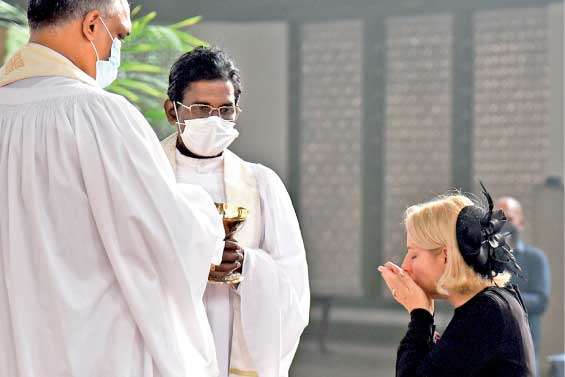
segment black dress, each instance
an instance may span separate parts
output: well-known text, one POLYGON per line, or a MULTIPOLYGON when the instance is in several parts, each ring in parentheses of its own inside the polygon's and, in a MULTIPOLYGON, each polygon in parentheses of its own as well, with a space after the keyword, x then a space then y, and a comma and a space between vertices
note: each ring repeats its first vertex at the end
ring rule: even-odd
POLYGON ((444 333, 437 343, 433 343, 434 324, 433 317, 428 311, 421 309, 411 311, 411 320, 408 331, 400 344, 397 355, 396 377, 414 377, 418 376, 435 377, 445 376, 454 377, 476 376, 487 377, 519 377, 534 376, 534 349, 526 315, 519 294, 511 288, 490 287, 480 292, 463 305, 455 309, 454 315, 444 333))

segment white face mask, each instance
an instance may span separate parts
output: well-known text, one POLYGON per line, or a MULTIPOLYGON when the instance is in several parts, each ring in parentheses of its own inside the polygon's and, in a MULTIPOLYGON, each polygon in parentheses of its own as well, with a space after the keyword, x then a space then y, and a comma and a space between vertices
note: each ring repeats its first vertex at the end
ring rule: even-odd
POLYGON ((101 87, 104 88, 110 85, 118 76, 118 71, 121 61, 121 41, 117 38, 113 37, 103 20, 100 18, 102 23, 112 40, 111 50, 109 59, 105 61, 99 59, 99 55, 93 42, 90 40, 95 52, 97 61, 96 64, 96 80, 101 87))
MULTIPOLYGON (((209 116, 211 117, 185 120, 185 127, 181 134, 182 141, 191 152, 199 156, 206 157, 212 157, 220 154, 231 145, 234 140, 239 136, 239 132, 235 128, 235 122, 231 121, 225 120, 217 116, 209 116)), ((177 115, 177 124, 180 125, 178 121, 178 112, 177 115)), ((177 111, 175 103, 175 113, 177 111)))

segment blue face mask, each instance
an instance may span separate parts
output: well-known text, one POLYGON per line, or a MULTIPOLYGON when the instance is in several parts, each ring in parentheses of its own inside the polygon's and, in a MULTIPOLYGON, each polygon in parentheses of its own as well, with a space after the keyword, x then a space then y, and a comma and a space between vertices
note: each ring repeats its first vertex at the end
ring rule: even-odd
POLYGON ((120 56, 121 50, 121 41, 117 38, 113 37, 103 20, 100 18, 102 23, 112 40, 110 56, 108 60, 100 60, 97 50, 93 42, 91 42, 95 52, 97 61, 96 64, 96 80, 101 87, 104 88, 110 85, 117 77, 121 60, 120 56))

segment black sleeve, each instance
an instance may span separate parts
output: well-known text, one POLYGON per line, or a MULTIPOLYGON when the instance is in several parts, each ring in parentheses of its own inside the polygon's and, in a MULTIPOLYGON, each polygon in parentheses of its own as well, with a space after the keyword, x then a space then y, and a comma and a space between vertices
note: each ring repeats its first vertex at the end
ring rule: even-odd
POLYGON ((421 376, 432 377, 462 377, 472 375, 476 375, 478 370, 486 365, 498 347, 498 339, 495 335, 504 328, 504 320, 497 305, 493 305, 492 301, 481 300, 461 312, 455 314, 447 329, 437 344, 433 344, 432 340, 433 326, 433 317, 424 310, 414 310, 411 314, 411 320, 407 334, 401 342, 397 356, 397 377, 416 377, 421 376))
POLYGON ((433 316, 426 310, 422 309, 415 309, 410 313, 411 319, 406 335, 401 342, 397 352, 396 373, 396 377, 407 376, 416 376, 416 370, 422 361, 431 350, 433 342, 434 322, 433 316))

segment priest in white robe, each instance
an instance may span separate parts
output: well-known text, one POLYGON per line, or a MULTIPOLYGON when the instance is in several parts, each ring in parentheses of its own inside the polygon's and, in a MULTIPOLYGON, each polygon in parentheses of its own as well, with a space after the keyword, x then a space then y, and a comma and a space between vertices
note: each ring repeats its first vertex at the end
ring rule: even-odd
POLYGON ((222 50, 201 47, 181 56, 171 69, 168 99, 165 103, 165 110, 172 125, 176 126, 178 131, 162 142, 170 163, 164 169, 174 168, 178 182, 201 185, 215 201, 245 207, 250 212, 244 226, 234 235, 238 243, 227 242, 222 264, 210 273, 213 279, 221 278, 231 271, 241 272, 244 280, 238 285, 221 285, 209 283, 204 298, 206 309, 214 337, 221 377, 287 377, 301 334, 308 322, 310 297, 307 266, 301 231, 289 196, 279 177, 270 169, 261 165, 244 161, 227 149, 238 135, 234 124, 240 109, 237 105, 241 93, 239 73, 230 58, 222 50))
POLYGON ((177 183, 157 138, 141 114, 123 98, 103 90, 115 77, 119 63, 120 40, 128 34, 131 27, 128 4, 125 0, 66 1, 37 0, 30 2, 28 14, 31 30, 31 42, 15 54, 0 70, 0 377, 215 377, 218 373, 212 335, 202 301, 210 264, 220 262, 224 247, 222 222, 210 196, 200 187, 177 183))

